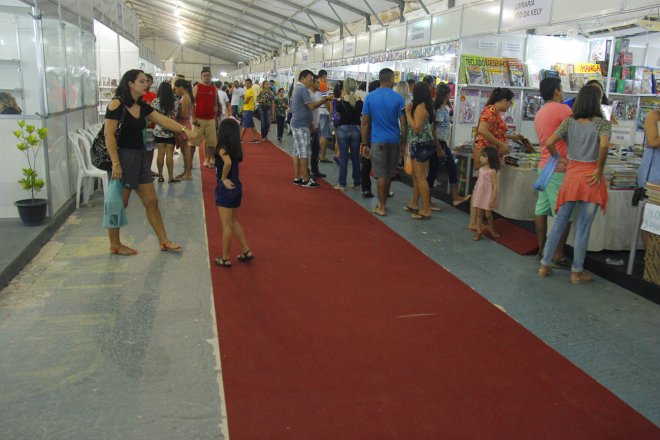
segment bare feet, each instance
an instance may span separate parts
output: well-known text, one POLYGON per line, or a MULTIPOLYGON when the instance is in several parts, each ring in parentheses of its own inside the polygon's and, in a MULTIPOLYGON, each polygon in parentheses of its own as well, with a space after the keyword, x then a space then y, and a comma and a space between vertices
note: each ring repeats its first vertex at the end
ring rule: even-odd
POLYGON ((139 253, 136 249, 133 249, 122 244, 120 246, 115 248, 111 247, 110 250, 111 254, 127 256, 135 255, 139 253))

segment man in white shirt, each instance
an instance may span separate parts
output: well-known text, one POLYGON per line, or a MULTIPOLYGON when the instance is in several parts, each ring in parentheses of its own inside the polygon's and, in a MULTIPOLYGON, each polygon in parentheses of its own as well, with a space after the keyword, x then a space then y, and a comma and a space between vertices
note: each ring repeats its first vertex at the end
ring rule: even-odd
POLYGON ((240 85, 239 81, 234 81, 234 88, 232 93, 231 102, 231 112, 234 117, 238 119, 239 107, 240 101, 242 97, 243 97, 245 93, 245 89, 240 85))
POLYGON ((221 120, 229 116, 231 112, 229 98, 226 92, 227 86, 218 87, 218 98, 220 103, 219 110, 220 116, 219 114, 221 120))

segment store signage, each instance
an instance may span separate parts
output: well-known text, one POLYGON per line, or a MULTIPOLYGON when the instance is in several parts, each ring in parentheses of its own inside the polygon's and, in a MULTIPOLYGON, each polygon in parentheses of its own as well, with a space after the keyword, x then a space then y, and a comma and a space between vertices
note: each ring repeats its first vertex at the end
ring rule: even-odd
POLYGON ((647 202, 644 208, 644 214, 641 229, 647 231, 656 235, 660 235, 660 206, 647 202))
POLYGON ((407 30, 406 47, 410 47, 430 44, 431 34, 431 19, 425 19, 412 22, 408 23, 407 30))
POLYGON ((355 56, 356 46, 356 41, 355 37, 351 38, 348 38, 344 40, 343 52, 343 56, 344 58, 349 57, 353 57, 355 56))
POLYGON ((505 58, 511 58, 522 59, 522 44, 519 42, 502 42, 502 51, 501 55, 505 58))
POLYGON ((477 44, 478 44, 478 48, 484 50, 491 50, 496 51, 499 47, 499 42, 497 41, 481 40, 479 40, 477 44))
MULTIPOLYGON (((617 124, 612 126, 610 141, 613 144, 623 146, 630 146, 635 144, 634 140, 635 126, 626 126, 617 124)), ((606 106, 609 107, 609 112, 611 115, 611 106, 606 106)))
POLYGON ((503 7, 500 26, 500 31, 510 29, 530 29, 540 25, 545 25, 549 23, 552 0, 503 0, 503 7))

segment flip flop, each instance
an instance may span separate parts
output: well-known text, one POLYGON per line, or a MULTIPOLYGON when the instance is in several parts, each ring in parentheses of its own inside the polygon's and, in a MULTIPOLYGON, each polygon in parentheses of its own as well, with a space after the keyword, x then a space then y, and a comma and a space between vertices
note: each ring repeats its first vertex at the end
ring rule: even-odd
POLYGON ((161 251, 178 253, 182 251, 182 247, 181 246, 174 243, 169 240, 166 241, 162 243, 161 244, 161 251))
POLYGON ((429 220, 431 219, 431 215, 423 215, 416 213, 415 213, 411 215, 411 219, 418 220, 429 220))
POLYGON ((386 214, 378 212, 378 211, 374 209, 375 210, 370 211, 374 214, 381 216, 386 216, 386 214))
POLYGON ((403 207, 403 210, 409 212, 416 213, 420 210, 418 208, 414 208, 407 205, 403 207))
POLYGON ((442 208, 438 206, 432 205, 430 208, 431 211, 434 211, 439 212, 437 211, 442 211, 442 208))
POLYGON ((140 252, 135 249, 129 248, 125 246, 121 246, 129 250, 126 252, 119 252, 120 248, 111 248, 110 251, 111 254, 116 255, 127 256, 131 256, 139 254, 139 253, 140 252))
POLYGON ((462 200, 460 201, 452 201, 452 205, 455 207, 456 207, 470 200, 470 199, 472 195, 471 194, 467 196, 462 200))

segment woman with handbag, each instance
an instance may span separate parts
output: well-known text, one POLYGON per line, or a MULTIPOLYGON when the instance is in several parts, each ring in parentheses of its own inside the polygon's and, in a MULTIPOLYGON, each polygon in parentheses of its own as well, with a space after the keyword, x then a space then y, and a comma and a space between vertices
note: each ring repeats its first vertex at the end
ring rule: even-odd
POLYGON ((417 220, 427 220, 431 218, 431 211, 440 209, 431 207, 430 189, 427 181, 429 157, 439 154, 441 147, 433 139, 432 126, 435 116, 430 89, 427 83, 419 82, 413 87, 413 99, 405 108, 407 127, 408 153, 412 161, 413 192, 411 200, 404 210, 412 212, 411 218, 417 220), (418 201, 421 196, 422 202, 422 209, 418 209, 418 201))
POLYGON ((605 211, 608 199, 607 185, 602 176, 609 148, 609 140, 611 132, 611 123, 603 117, 600 106, 601 92, 597 86, 584 86, 577 96, 573 109, 573 116, 564 120, 556 131, 545 141, 549 152, 553 156, 557 154, 555 145, 561 139, 566 139, 568 163, 566 173, 558 194, 556 205, 558 209, 555 222, 545 244, 539 275, 543 279, 551 273, 551 260, 565 227, 568 223, 574 207, 579 202, 576 224, 576 233, 570 279, 573 284, 583 283, 592 281, 592 276, 583 269, 591 227, 598 207, 605 211))
MULTIPOLYGON (((148 104, 142 101, 141 97, 147 92, 147 78, 142 70, 132 69, 124 74, 106 111, 104 124, 105 144, 113 166, 108 176, 112 179, 121 179, 123 184, 123 201, 126 208, 132 190, 136 191, 145 208, 147 217, 158 238, 161 250, 179 252, 182 247, 168 239, 158 205, 158 201, 141 131, 146 127, 148 121, 153 122, 173 132, 187 134, 190 139, 192 133, 189 129, 156 111, 148 104)), ((111 254, 126 255, 134 255, 139 252, 121 243, 119 228, 108 228, 111 254)))

